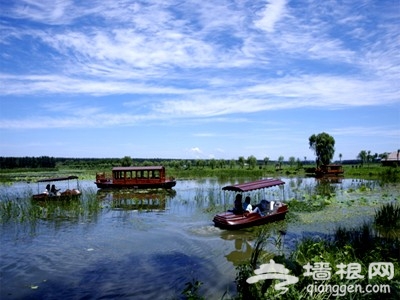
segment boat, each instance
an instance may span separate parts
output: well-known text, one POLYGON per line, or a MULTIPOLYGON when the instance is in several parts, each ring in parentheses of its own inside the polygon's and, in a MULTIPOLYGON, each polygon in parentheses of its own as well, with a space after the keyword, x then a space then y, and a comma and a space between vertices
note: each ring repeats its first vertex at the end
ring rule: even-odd
MULTIPOLYGON (((214 225, 222 229, 239 229, 254 226, 262 225, 284 219, 286 214, 288 211, 288 205, 280 201, 273 201, 261 200, 259 207, 262 213, 256 212, 245 212, 241 209, 237 209, 229 210, 225 212, 217 214, 213 219, 214 225)), ((255 181, 233 185, 229 185, 222 188, 222 190, 227 191, 235 192, 240 194, 256 190, 259 190, 276 186, 282 186, 286 183, 278 179, 263 179, 255 181)))
POLYGON ((57 177, 38 180, 38 192, 41 184, 47 183, 47 184, 43 192, 33 195, 32 198, 33 200, 48 201, 46 200, 56 201, 60 201, 77 199, 81 196, 81 192, 79 189, 78 176, 68 176, 64 177, 57 177), (67 181, 68 188, 63 191, 56 189, 54 182, 59 182, 62 181, 67 181), (70 180, 76 180, 76 188, 71 189, 69 188, 70 184, 70 180))
POLYGON ((340 164, 329 164, 327 165, 322 165, 319 167, 315 169, 315 175, 316 177, 335 176, 342 176, 344 173, 343 166, 340 164))
POLYGON ((175 179, 166 177, 165 167, 161 166, 144 166, 140 167, 113 167, 111 176, 106 175, 104 172, 100 173, 96 173, 96 179, 95 183, 98 188, 123 188, 146 189, 153 189, 157 188, 170 189, 176 185, 175 179))

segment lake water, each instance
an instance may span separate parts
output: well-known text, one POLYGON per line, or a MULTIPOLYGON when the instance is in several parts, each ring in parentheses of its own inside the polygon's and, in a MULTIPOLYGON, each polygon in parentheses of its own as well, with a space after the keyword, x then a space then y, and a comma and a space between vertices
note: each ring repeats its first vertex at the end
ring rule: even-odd
MULTIPOLYGON (((230 208, 234 197, 222 192, 221 187, 235 182, 226 182, 213 179, 178 181, 173 193, 138 194, 133 197, 126 192, 98 192, 92 181, 80 181, 80 188, 84 193, 80 201, 88 201, 94 197, 100 209, 95 209, 91 212, 80 211, 80 206, 56 206, 49 214, 49 208, 43 207, 43 217, 35 219, 18 217, 20 221, 2 220, 1 229, 1 272, 0 299, 180 299, 186 283, 196 279, 203 283, 199 293, 207 299, 221 299, 224 293, 235 295, 235 266, 245 261, 250 257, 256 229, 233 231, 220 230, 212 225, 212 217, 217 212, 208 210, 209 206, 225 208, 230 208)), ((335 226, 359 224, 372 216, 383 192, 374 182, 346 179, 339 183, 324 185, 323 191, 333 192, 340 204, 327 208, 327 215, 322 219, 319 213, 300 214, 300 223, 280 222, 279 227, 286 231, 283 251, 289 251, 303 235, 329 234, 335 226), (364 205, 351 206, 347 203, 363 197, 364 205), (356 192, 360 186, 367 186, 367 192, 356 192)), ((278 187, 251 194, 255 202, 263 198, 286 199, 303 199, 321 188, 314 178, 281 178, 287 183, 283 189, 278 187)), ((27 195, 38 192, 37 184, 17 183, 10 186, 0 186, 1 201, 28 202, 27 195)), ((400 198, 395 187, 392 191, 384 190, 387 201, 400 198)))

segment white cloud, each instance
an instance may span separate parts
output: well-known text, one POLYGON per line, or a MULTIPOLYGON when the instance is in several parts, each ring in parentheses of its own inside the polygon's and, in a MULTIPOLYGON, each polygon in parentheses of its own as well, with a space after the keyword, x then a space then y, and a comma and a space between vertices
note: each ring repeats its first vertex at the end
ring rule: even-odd
POLYGON ((192 1, 177 3, 158 1, 137 3, 128 1, 98 1, 76 4, 71 1, 50 1, 40 2, 21 0, 12 11, 16 19, 32 20, 43 25, 61 23, 67 26, 33 27, 29 29, 21 25, 2 27, 7 34, 0 39, 12 51, 18 43, 28 39, 38 48, 49 49, 48 60, 43 61, 33 55, 20 58, 6 52, 1 57, 12 67, 0 74, 1 96, 26 95, 67 95, 76 96, 139 95, 123 103, 131 108, 140 103, 147 102, 140 117, 133 117, 125 113, 109 114, 96 111, 89 113, 85 124, 78 115, 66 113, 60 122, 38 114, 31 119, 8 120, 0 125, 8 128, 29 126, 44 128, 48 126, 98 126, 94 119, 103 116, 105 123, 119 125, 136 124, 143 120, 155 120, 221 117, 220 121, 227 121, 223 117, 228 115, 308 107, 317 107, 329 109, 399 103, 400 86, 397 82, 400 64, 398 40, 400 36, 396 26, 387 21, 385 13, 380 16, 381 25, 372 27, 367 36, 363 24, 368 18, 368 5, 353 13, 352 6, 330 3, 310 2, 294 8, 293 3, 282 0, 272 0, 260 9, 264 2, 247 3, 227 1, 215 3, 192 1), (34 67, 15 71, 14 62, 27 59, 34 67), (338 35, 332 30, 338 23, 344 34, 338 35), (348 37, 355 38, 360 44, 349 42, 348 37), (254 24, 264 31, 254 30, 254 24))
POLYGON ((192 152, 198 154, 202 154, 203 152, 199 149, 201 148, 195 147, 194 147, 189 150, 192 152))
POLYGON ((27 18, 34 21, 39 22, 55 25, 68 24, 75 18, 80 15, 79 10, 75 10, 74 2, 70 0, 45 0, 39 1, 23 0, 14 7, 14 12, 16 17, 23 19, 27 18))
POLYGON ((396 127, 396 128, 385 127, 379 126, 370 126, 366 127, 356 126, 350 126, 352 127, 340 128, 335 128, 330 131, 332 135, 343 136, 355 136, 378 137, 376 136, 382 137, 397 138, 400 143, 400 129, 396 127))
POLYGON ((273 32, 276 24, 278 22, 284 17, 286 2, 286 0, 269 0, 265 7, 260 13, 261 18, 259 20, 255 21, 255 26, 259 28, 268 32, 273 32))

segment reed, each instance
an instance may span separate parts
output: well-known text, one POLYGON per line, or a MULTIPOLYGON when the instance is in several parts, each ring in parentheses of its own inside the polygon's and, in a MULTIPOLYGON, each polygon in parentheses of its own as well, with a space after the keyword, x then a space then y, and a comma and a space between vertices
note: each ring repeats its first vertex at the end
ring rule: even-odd
POLYGON ((392 202, 390 202, 381 206, 376 212, 375 214, 373 223, 380 236, 390 239, 400 239, 400 205, 392 202))
POLYGON ((385 204, 378 209, 375 214, 374 220, 374 224, 377 226, 385 228, 395 228, 400 229, 400 205, 391 202, 386 204, 385 204))
MULTIPOLYGON (((290 270, 291 274, 298 277, 299 281, 295 285, 289 286, 289 290, 284 295, 279 295, 271 286, 271 281, 266 280, 250 285, 246 284, 246 279, 254 275, 255 267, 270 259, 262 259, 263 248, 267 239, 265 233, 261 232, 256 242, 251 259, 245 264, 238 267, 236 277, 238 296, 234 299, 335 299, 341 297, 326 293, 315 293, 311 295, 308 291, 308 286, 315 283, 312 278, 305 276, 303 266, 309 263, 327 263, 334 268, 339 263, 347 264, 356 263, 362 267, 365 275, 370 263, 381 262, 391 262, 394 266, 394 276, 391 280, 378 276, 371 279, 366 276, 349 281, 334 274, 328 279, 323 281, 323 284, 340 286, 348 284, 364 286, 371 284, 386 284, 390 289, 390 294, 376 293, 365 294, 359 293, 347 294, 353 299, 399 299, 400 293, 400 261, 399 257, 400 249, 400 237, 395 237, 390 239, 380 236, 373 226, 373 221, 354 228, 348 228, 340 227, 330 236, 315 238, 304 238, 297 244, 296 249, 287 256, 281 253, 273 254, 274 261, 283 265, 290 270)), ((375 215, 378 220, 383 216, 390 214, 392 219, 398 217, 398 207, 392 204, 383 206, 375 215)))
POLYGON ((53 221, 60 220, 87 221, 100 212, 102 208, 98 201, 94 189, 83 190, 81 198, 76 200, 54 201, 35 201, 31 200, 32 194, 32 190, 28 189, 18 194, 5 194, 1 195, 0 208, 0 222, 3 223, 15 222, 24 223, 35 223, 40 220, 53 221))

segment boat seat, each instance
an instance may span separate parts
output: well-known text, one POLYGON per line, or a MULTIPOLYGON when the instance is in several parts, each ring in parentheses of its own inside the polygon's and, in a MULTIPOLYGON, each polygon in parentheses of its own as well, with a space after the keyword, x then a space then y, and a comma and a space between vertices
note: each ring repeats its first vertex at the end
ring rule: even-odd
POLYGON ((263 212, 268 211, 270 206, 270 202, 266 200, 261 200, 259 206, 258 206, 261 211, 263 212))

